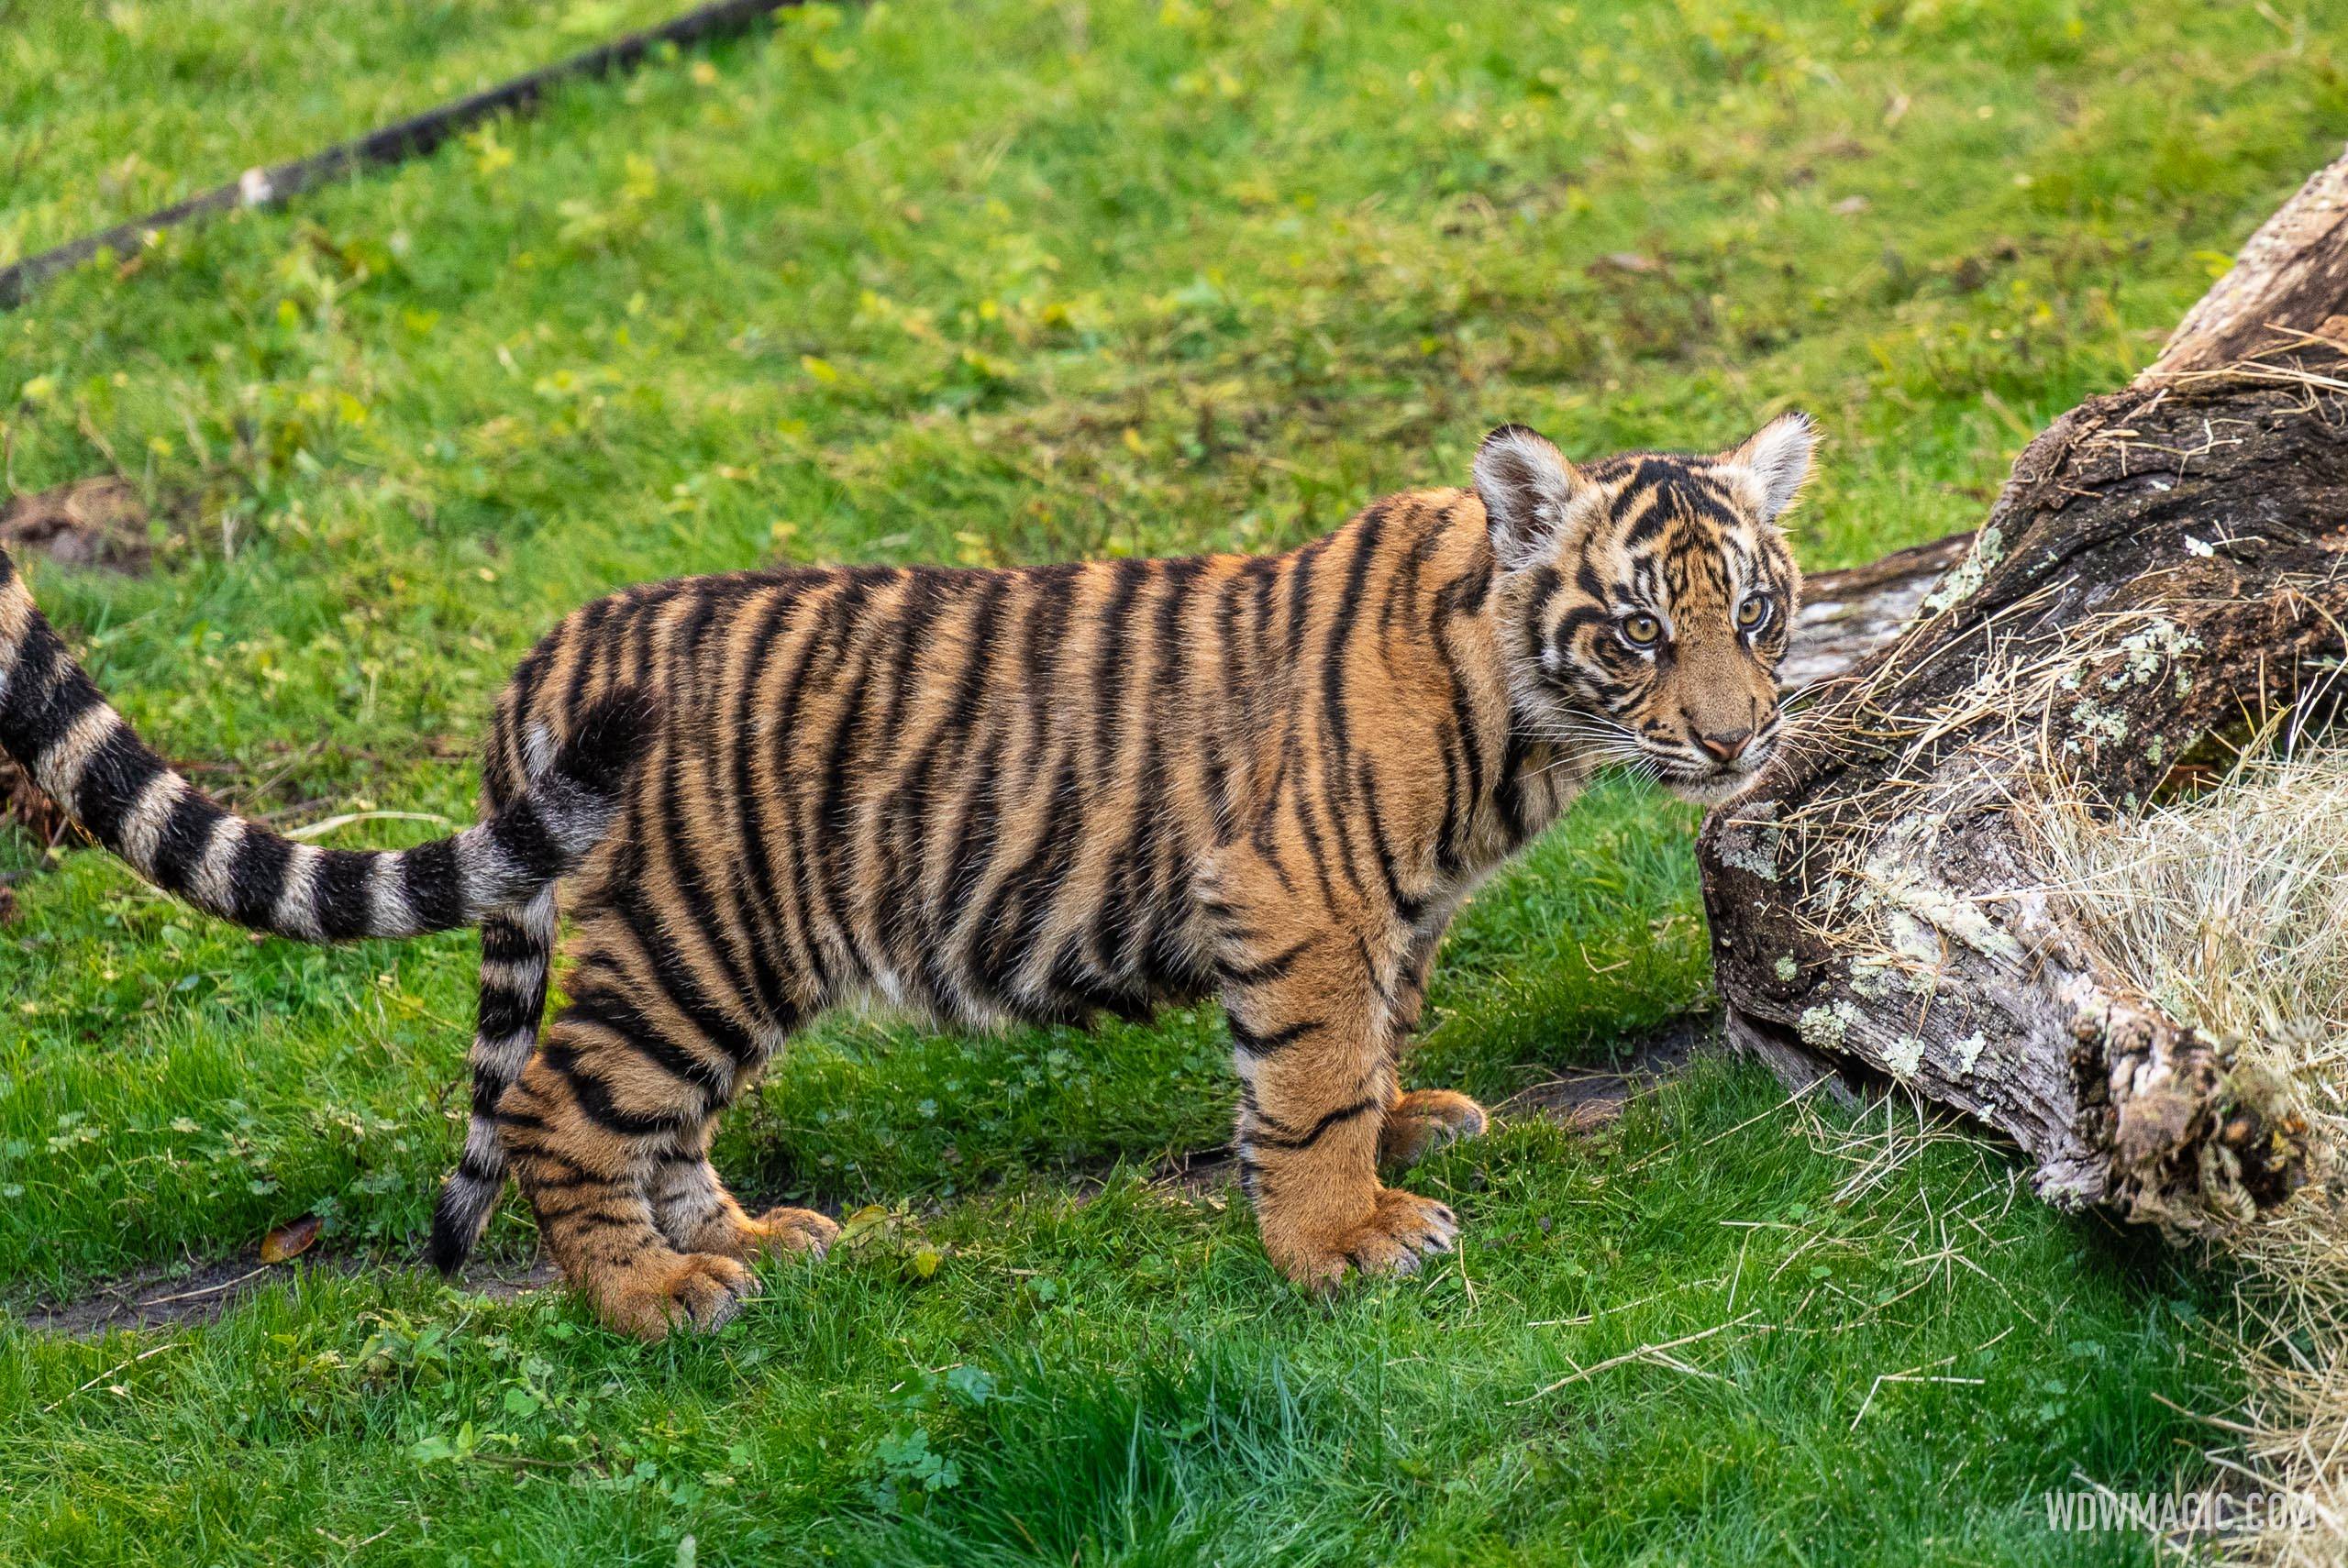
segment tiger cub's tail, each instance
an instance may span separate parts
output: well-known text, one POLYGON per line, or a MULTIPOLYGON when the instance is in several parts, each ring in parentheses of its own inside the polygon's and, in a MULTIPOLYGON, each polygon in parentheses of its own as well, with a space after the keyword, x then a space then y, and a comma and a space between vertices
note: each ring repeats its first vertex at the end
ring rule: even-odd
POLYGON ((493 913, 482 922, 478 1021, 470 1058, 472 1083, 470 1123, 463 1154, 456 1168, 444 1178, 435 1210, 426 1257, 444 1276, 454 1277, 472 1253, 504 1189, 507 1165, 495 1118, 499 1099, 521 1073, 535 1047, 545 1006, 557 932, 557 908, 552 887, 524 906, 493 913))
POLYGON ((221 807, 162 761, 108 703, 39 611, 6 551, 0 549, 0 746, 89 834, 152 883, 210 913, 257 931, 313 942, 417 934, 479 924, 493 912, 530 904, 584 859, 618 812, 621 786, 652 722, 648 704, 637 692, 615 693, 584 717, 548 770, 526 793, 479 826, 398 853, 327 850, 297 843, 221 807))

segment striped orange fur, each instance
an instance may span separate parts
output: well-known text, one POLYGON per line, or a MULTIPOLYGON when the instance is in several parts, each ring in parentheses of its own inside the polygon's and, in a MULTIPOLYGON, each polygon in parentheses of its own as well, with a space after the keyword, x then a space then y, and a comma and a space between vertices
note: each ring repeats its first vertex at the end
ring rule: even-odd
POLYGON ((1768 757, 1778 727, 1774 679, 1800 587, 1776 522, 1808 471, 1809 425, 1790 415, 1720 456, 1637 454, 1578 468, 1531 431, 1503 426, 1478 452, 1474 487, 1385 498, 1332 534, 1284 554, 969 570, 861 569, 759 571, 631 589, 574 613, 526 657, 499 701, 484 766, 483 811, 493 824, 542 796, 595 714, 648 714, 603 833, 568 883, 567 1005, 538 1038, 557 930, 553 890, 534 885, 485 913, 472 1131, 435 1221, 435 1261, 452 1268, 468 1253, 511 1165, 559 1266, 612 1325, 648 1337, 722 1322, 756 1286, 748 1263, 774 1251, 823 1251, 836 1227, 806 1209, 745 1213, 707 1162, 714 1125, 806 1021, 833 1006, 878 999, 956 1024, 1075 1021, 1213 996, 1226 1009, 1241 1089, 1235 1143, 1269 1257, 1299 1281, 1412 1270, 1457 1234, 1450 1209, 1380 1182, 1378 1172, 1485 1122, 1463 1095, 1401 1090, 1398 1067, 1443 930, 1477 882, 1549 824, 1597 767, 1628 762, 1695 799, 1726 799, 1768 757))

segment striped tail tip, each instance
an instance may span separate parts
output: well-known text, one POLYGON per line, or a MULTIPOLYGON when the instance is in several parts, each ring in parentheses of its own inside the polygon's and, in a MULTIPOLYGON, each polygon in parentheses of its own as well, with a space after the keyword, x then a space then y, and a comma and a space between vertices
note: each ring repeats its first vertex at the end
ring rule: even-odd
POLYGON ((431 1266, 445 1278, 455 1280, 475 1249, 504 1183, 503 1170, 493 1176, 474 1175, 461 1166, 445 1178, 437 1198, 426 1256, 431 1266))

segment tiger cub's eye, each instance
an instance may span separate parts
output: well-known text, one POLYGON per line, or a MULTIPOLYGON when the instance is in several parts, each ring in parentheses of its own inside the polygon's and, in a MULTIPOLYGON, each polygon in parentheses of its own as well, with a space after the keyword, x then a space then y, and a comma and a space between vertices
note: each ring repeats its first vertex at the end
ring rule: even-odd
POLYGON ((1626 641, 1635 647, 1650 647, 1659 640, 1662 629, 1658 619, 1652 614, 1642 613, 1627 616, 1620 624, 1620 633, 1626 641))
POLYGON ((1740 602, 1736 614, 1737 624, 1742 629, 1749 631, 1758 627, 1767 618, 1770 607, 1767 595, 1756 593, 1749 595, 1740 602))

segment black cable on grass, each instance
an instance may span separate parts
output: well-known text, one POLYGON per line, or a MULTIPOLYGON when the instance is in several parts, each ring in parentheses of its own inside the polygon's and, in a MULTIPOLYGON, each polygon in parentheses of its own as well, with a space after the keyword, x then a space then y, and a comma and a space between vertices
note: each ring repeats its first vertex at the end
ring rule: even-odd
POLYGON ((739 33, 770 13, 803 3, 800 0, 714 0, 664 24, 628 35, 301 159, 248 171, 237 180, 117 226, 24 259, 0 271, 0 312, 15 308, 42 282, 108 250, 127 256, 138 250, 150 233, 240 206, 265 207, 347 173, 393 164, 427 153, 449 138, 497 115, 532 108, 549 88, 574 80, 630 72, 663 45, 679 47, 739 33))

